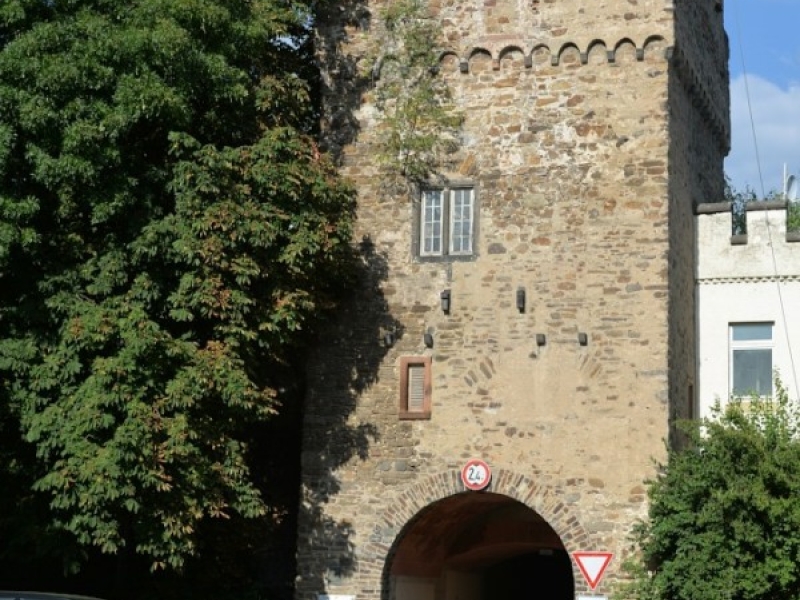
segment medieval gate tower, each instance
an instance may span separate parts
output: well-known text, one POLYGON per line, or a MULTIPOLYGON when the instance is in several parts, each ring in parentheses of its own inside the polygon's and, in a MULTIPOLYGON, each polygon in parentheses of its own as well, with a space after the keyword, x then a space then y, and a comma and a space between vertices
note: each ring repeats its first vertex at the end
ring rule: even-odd
POLYGON ((447 45, 439 68, 464 116, 461 143, 448 170, 410 200, 387 194, 374 158, 378 136, 369 93, 354 88, 355 65, 379 27, 377 15, 388 0, 349 0, 335 5, 319 24, 329 144, 358 190, 357 238, 364 268, 350 302, 322 338, 308 375, 303 452, 303 500, 299 531, 297 599, 314 600, 324 596, 370 600, 486 600, 542 597, 565 600, 591 592, 571 557, 575 551, 608 551, 615 555, 595 593, 606 594, 617 577, 633 522, 647 513, 644 480, 653 474, 653 458, 662 458, 674 419, 688 415, 695 401, 694 206, 722 196, 723 160, 729 148, 727 47, 720 0, 429 0, 427 9, 440 22, 447 45), (461 477, 471 460, 477 475, 467 486, 461 477))

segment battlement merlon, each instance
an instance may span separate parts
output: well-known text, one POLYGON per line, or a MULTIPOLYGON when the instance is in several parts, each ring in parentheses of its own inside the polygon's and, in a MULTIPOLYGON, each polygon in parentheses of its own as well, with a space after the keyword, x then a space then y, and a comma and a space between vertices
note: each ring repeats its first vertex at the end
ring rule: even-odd
POLYGON ((777 269, 782 274, 793 273, 794 277, 800 275, 800 269, 793 265, 800 265, 800 232, 787 232, 787 213, 788 203, 784 201, 750 202, 745 209, 746 224, 745 233, 734 234, 732 206, 730 202, 701 204, 697 208, 696 225, 698 255, 697 260, 697 282, 705 281, 750 278, 759 279, 773 276, 777 269))

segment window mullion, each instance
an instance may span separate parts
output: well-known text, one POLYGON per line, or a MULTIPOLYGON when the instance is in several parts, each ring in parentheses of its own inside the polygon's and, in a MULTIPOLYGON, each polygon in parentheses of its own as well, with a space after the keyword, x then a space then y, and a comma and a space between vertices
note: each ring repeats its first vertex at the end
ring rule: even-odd
POLYGON ((452 257, 457 258, 464 258, 474 255, 474 233, 476 214, 474 190, 470 185, 453 189, 448 187, 423 189, 420 193, 418 209, 415 218, 418 224, 416 231, 415 252, 417 256, 426 259, 432 259, 452 257))
POLYGON ((453 195, 450 189, 445 189, 443 192, 443 226, 442 228, 445 239, 443 239, 443 254, 452 254, 452 229, 453 225, 452 220, 452 206, 451 206, 453 195))

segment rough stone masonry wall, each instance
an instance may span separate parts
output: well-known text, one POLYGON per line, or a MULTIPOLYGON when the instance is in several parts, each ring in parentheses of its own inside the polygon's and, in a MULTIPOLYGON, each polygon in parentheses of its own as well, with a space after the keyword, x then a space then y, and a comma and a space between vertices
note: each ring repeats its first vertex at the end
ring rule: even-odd
POLYGON ((669 54, 673 75, 669 89, 670 125, 670 265, 669 276, 671 304, 669 312, 671 357, 670 374, 671 420, 690 417, 697 402, 696 369, 698 362, 696 354, 695 285, 694 208, 703 203, 719 201, 723 195, 724 178, 722 164, 730 148, 728 52, 727 40, 722 24, 722 0, 682 0, 675 3, 675 45, 669 54))
POLYGON ((585 2, 574 0, 440 0, 429 5, 443 24, 450 51, 441 67, 465 116, 463 142, 445 176, 475 184, 479 208, 476 258, 463 262, 421 262, 411 255, 415 204, 387 193, 373 159, 378 141, 369 92, 352 85, 357 61, 376 26, 377 4, 343 3, 320 29, 329 100, 327 118, 329 148, 340 153, 343 172, 355 181, 359 193, 358 237, 364 272, 351 302, 323 338, 309 372, 303 455, 304 500, 300 527, 297 598, 310 600, 320 593, 356 594, 359 600, 382 598, 383 565, 406 520, 427 504, 457 491, 457 471, 469 457, 484 458, 501 475, 492 490, 520 499, 544 517, 561 536, 568 550, 589 549, 623 550, 633 521, 645 512, 643 480, 652 474, 652 457, 662 457, 669 428, 669 390, 690 381, 693 350, 681 351, 678 376, 670 374, 669 338, 689 342, 691 284, 683 305, 669 294, 682 294, 693 263, 691 202, 701 185, 693 170, 692 152, 699 152, 698 167, 715 162, 701 133, 694 139, 691 95, 683 84, 675 83, 668 49, 674 45, 672 2, 661 0, 585 2), (433 402, 430 421, 398 420, 399 361, 402 356, 432 356, 433 402), (517 287, 527 289, 527 310, 520 314, 513 303, 517 287), (439 308, 439 293, 450 288, 453 308, 447 316, 439 308), (399 338, 391 348, 381 344, 383 333, 394 330, 399 338), (435 336, 432 350, 422 344, 425 331, 435 336), (683 317, 675 331, 669 321, 670 311, 683 317), (535 333, 547 335, 547 345, 536 347, 535 333), (577 344, 578 332, 588 333, 588 347, 577 344), (685 119, 686 127, 676 127, 670 119, 685 119), (672 272, 680 276, 677 285, 667 281, 672 272))

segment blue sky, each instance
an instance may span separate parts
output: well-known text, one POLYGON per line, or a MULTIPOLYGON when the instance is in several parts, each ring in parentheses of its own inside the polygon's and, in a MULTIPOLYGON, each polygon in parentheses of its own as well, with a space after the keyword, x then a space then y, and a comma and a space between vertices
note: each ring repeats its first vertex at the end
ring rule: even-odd
POLYGON ((748 185, 761 195, 762 183, 765 191, 782 190, 783 166, 785 162, 790 174, 800 175, 800 0, 725 0, 724 16, 730 43, 732 149, 725 163, 726 172, 739 190, 748 185), (761 167, 760 177, 750 117, 751 109, 761 167), (746 92, 749 87, 749 105, 746 92))

